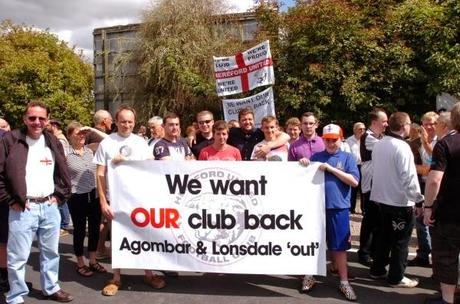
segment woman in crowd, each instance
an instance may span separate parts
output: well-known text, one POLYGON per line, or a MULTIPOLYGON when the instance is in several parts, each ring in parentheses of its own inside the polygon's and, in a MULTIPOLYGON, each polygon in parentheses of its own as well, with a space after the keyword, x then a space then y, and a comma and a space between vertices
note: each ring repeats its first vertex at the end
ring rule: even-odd
POLYGON ((77 265, 74 267, 79 275, 86 277, 92 276, 94 272, 104 273, 108 271, 100 264, 96 261, 96 253, 99 236, 99 228, 101 220, 101 209, 99 200, 96 196, 96 184, 95 175, 96 165, 92 163, 93 157, 93 151, 87 146, 85 146, 85 138, 87 131, 97 132, 97 130, 89 127, 83 127, 77 122, 71 122, 67 129, 67 134, 70 144, 69 150, 67 156, 67 162, 71 178, 72 190, 72 195, 68 202, 70 212, 74 227, 73 242, 74 252, 77 258, 77 265), (86 233, 86 223, 88 220, 88 240, 89 266, 86 265, 83 253, 83 246, 86 233))

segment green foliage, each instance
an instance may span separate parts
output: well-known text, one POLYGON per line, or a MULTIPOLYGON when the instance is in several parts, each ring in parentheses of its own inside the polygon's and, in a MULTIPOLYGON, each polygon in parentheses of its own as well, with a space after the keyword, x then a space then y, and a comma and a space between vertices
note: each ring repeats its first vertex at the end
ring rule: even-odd
POLYGON ((241 42, 233 36, 225 16, 217 17, 223 4, 213 0, 160 0, 156 5, 146 12, 137 55, 140 61, 140 72, 143 80, 141 90, 143 97, 138 99, 143 102, 135 107, 147 117, 154 114, 161 115, 170 110, 181 115, 184 125, 194 120, 194 116, 199 110, 208 109, 217 114, 221 111, 221 103, 216 94, 215 83, 213 72, 212 56, 229 56, 243 49, 241 42))
POLYGON ((34 30, 30 27, 15 25, 8 21, 3 21, 0 26, 0 110, 13 127, 19 127, 22 123, 22 115, 28 101, 32 99, 40 99, 50 107, 52 117, 59 119, 65 123, 75 119, 87 125, 91 120, 91 111, 94 107, 94 102, 91 93, 93 84, 92 73, 92 67, 63 42, 58 40, 56 36, 48 32, 34 30))
POLYGON ((343 0, 317 0, 311 4, 299 3, 276 19, 268 9, 261 9, 257 12, 262 26, 260 40, 280 33, 274 52, 275 60, 277 108, 282 118, 297 116, 304 111, 316 111, 324 122, 333 121, 349 125, 351 121, 363 120, 372 106, 382 106, 390 112, 397 110, 406 111, 416 116, 434 108, 435 95, 444 92, 459 96, 460 81, 459 64, 459 1, 409 0, 405 1, 343 0))

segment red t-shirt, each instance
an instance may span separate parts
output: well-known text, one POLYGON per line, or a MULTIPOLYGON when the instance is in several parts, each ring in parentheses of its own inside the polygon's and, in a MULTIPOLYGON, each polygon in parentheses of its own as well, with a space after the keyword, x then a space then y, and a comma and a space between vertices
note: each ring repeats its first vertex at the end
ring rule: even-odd
POLYGON ((235 161, 240 161, 242 160, 240 152, 238 149, 230 145, 227 145, 227 148, 221 151, 216 150, 212 145, 209 145, 201 150, 199 157, 199 160, 214 160, 235 161))

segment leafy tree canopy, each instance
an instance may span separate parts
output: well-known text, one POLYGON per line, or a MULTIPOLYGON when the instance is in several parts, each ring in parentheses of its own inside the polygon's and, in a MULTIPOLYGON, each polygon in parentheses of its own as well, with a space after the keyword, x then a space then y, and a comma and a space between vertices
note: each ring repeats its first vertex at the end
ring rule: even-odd
POLYGON ((229 21, 224 14, 225 6, 220 1, 210 0, 160 0, 150 9, 146 11, 141 36, 138 55, 142 80, 142 104, 136 107, 147 116, 153 114, 162 115, 166 112, 171 111, 178 112, 186 123, 193 121, 195 113, 207 108, 217 114, 221 111, 221 103, 216 94, 212 56, 227 56, 232 55, 244 49, 240 40, 239 36, 235 36, 229 21))
POLYGON ((51 116, 66 123, 74 119, 86 124, 91 122, 91 112, 94 108, 92 93, 93 79, 92 66, 83 61, 82 55, 77 54, 63 42, 47 31, 39 31, 23 25, 16 25, 9 21, 3 21, 0 26, 0 111, 13 127, 19 127, 22 123, 22 115, 28 101, 32 99, 40 99, 50 107, 51 116))
POLYGON ((402 110, 419 117, 423 112, 434 109, 436 95, 443 91, 460 97, 459 42, 459 1, 409 0, 404 1, 342 0, 317 0, 311 4, 299 3, 280 16, 277 12, 262 6, 257 13, 262 26, 260 39, 269 38, 277 40, 273 49, 277 79, 276 90, 278 111, 286 117, 297 116, 304 111, 317 111, 324 122, 335 121, 349 126, 351 121, 362 120, 372 106, 382 106, 389 111, 402 110))

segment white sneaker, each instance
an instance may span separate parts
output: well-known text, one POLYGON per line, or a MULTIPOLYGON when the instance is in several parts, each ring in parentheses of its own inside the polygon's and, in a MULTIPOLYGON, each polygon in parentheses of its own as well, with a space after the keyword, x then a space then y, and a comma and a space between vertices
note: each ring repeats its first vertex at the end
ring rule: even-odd
POLYGON ((357 297, 351 285, 349 284, 344 284, 340 283, 339 287, 339 291, 343 294, 348 301, 356 301, 357 299, 357 297))
POLYGON ((400 288, 412 288, 416 287, 419 283, 418 279, 411 279, 407 277, 403 277, 403 279, 397 284, 389 284, 393 287, 400 288))
POLYGON ((312 290, 312 289, 316 283, 316 282, 315 278, 311 275, 305 275, 302 281, 302 283, 300 291, 302 293, 307 293, 312 290))

